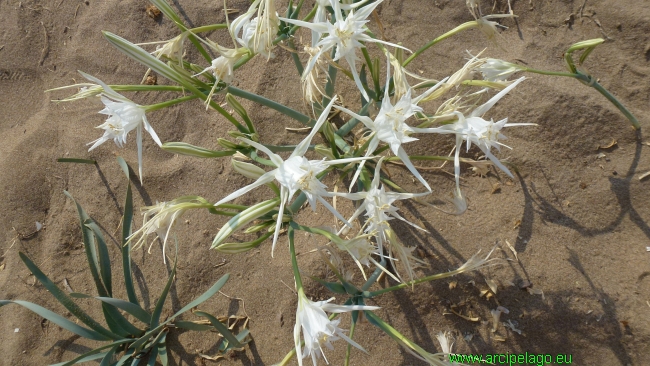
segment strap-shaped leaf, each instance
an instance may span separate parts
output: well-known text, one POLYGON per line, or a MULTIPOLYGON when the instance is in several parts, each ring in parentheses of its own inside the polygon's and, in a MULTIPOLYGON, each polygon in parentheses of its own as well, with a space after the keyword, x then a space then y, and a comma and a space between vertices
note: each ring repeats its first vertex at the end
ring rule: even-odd
POLYGON ((129 301, 135 305, 139 306, 139 302, 136 294, 132 276, 130 251, 132 245, 129 241, 127 245, 128 238, 131 234, 132 230, 131 230, 133 218, 133 207, 132 192, 130 182, 128 182, 127 191, 124 209, 124 214, 122 222, 122 260, 124 276, 124 281, 127 294, 129 301))
MULTIPOLYGON (((180 315, 193 308, 196 307, 211 297, 219 291, 225 284, 229 278, 229 274, 226 274, 220 278, 214 285, 203 294, 188 304, 172 316, 170 320, 175 318, 180 315)), ((170 321, 168 320, 166 323, 170 321)))
POLYGON ((205 324, 201 324, 191 321, 177 321, 172 324, 177 328, 178 328, 195 331, 207 331, 213 329, 213 326, 205 324))
POLYGON ((107 352, 100 363, 100 366, 110 366, 113 362, 113 358, 116 352, 120 345, 115 345, 107 352))
POLYGON ((0 300, 0 307, 9 304, 15 304, 20 305, 32 311, 40 316, 65 329, 82 337, 93 340, 100 341, 106 341, 112 339, 93 330, 80 326, 61 316, 47 309, 35 304, 26 301, 16 300, 13 301, 9 300, 0 300))
POLYGON ((158 345, 158 356, 160 359, 163 366, 167 366, 168 364, 168 357, 167 353, 166 336, 166 332, 161 339, 158 345))
POLYGON ((70 198, 75 204, 77 208, 83 237, 84 247, 91 273, 97 289, 99 296, 108 297, 108 293, 100 277, 98 257, 95 245, 94 235, 91 229, 85 226, 85 221, 91 218, 73 197, 68 191, 64 191, 64 194, 70 198))
POLYGON ((187 88, 193 91, 196 89, 188 81, 184 79, 182 75, 168 66, 168 65, 157 59, 140 47, 119 36, 109 32, 104 31, 103 34, 108 41, 120 51, 136 61, 146 66, 154 71, 158 74, 187 88))
POLYGON ((167 142, 162 144, 161 148, 166 151, 182 155, 205 158, 215 158, 229 156, 233 155, 237 152, 233 150, 219 151, 212 150, 182 142, 167 142))
POLYGON ((177 260, 177 256, 174 261, 173 268, 169 277, 166 285, 157 302, 151 317, 150 325, 153 328, 157 327, 160 323, 160 316, 162 312, 162 309, 169 291, 174 280, 176 272, 177 260))
POLYGON ((142 322, 148 325, 151 319, 151 315, 139 306, 134 304, 130 302, 119 299, 103 297, 95 297, 79 293, 71 293, 70 296, 76 298, 92 298, 96 299, 120 309, 123 310, 132 315, 142 322))
POLYGON ((260 216, 265 214, 274 209, 279 204, 279 199, 275 198, 270 200, 264 201, 248 208, 230 219, 227 224, 223 226, 215 237, 212 244, 211 249, 215 249, 237 229, 249 223, 260 216))
POLYGON ((42 272, 26 255, 21 252, 18 254, 30 271, 43 286, 69 311, 85 324, 98 333, 107 338, 101 340, 112 339, 117 340, 123 338, 118 335, 106 329, 87 314, 77 305, 42 272))
POLYGON ((105 240, 98 225, 91 219, 84 220, 84 225, 93 231, 96 241, 100 273, 101 278, 108 295, 107 297, 112 297, 112 278, 110 258, 105 240))
POLYGON ((238 339, 234 336, 227 326, 223 324, 216 318, 210 314, 200 311, 195 311, 194 314, 198 316, 207 318, 214 327, 224 338, 228 340, 230 344, 238 348, 242 346, 238 339))
POLYGON ((125 174, 127 178, 127 180, 130 180, 130 175, 128 165, 124 159, 120 156, 118 156, 117 159, 118 163, 125 174))

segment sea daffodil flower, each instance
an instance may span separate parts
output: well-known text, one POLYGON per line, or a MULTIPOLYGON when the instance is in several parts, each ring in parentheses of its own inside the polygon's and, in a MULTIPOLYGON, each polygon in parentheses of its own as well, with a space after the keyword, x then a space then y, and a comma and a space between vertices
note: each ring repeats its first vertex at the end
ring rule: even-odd
MULTIPOLYGON (((448 79, 445 78, 419 96, 412 98, 413 89, 409 88, 406 93, 393 105, 389 97, 390 63, 387 63, 387 70, 385 91, 380 110, 374 121, 369 117, 359 115, 344 107, 334 106, 360 121, 369 129, 372 136, 365 155, 370 156, 377 149, 379 142, 387 143, 394 154, 400 158, 404 164, 419 181, 431 192, 429 185, 415 168, 401 144, 416 141, 411 135, 415 133, 428 133, 429 129, 418 128, 409 126, 406 122, 410 117, 424 110, 417 104, 431 94, 448 79)), ((354 185, 366 161, 360 163, 351 182, 350 187, 354 185)))
POLYGON ((355 83, 361 93, 366 100, 370 99, 362 84, 355 65, 357 59, 356 52, 357 48, 365 47, 361 42, 371 43, 375 42, 406 49, 398 45, 373 38, 366 34, 365 24, 368 22, 367 18, 372 12, 384 0, 379 0, 368 4, 359 9, 351 9, 348 14, 344 17, 341 4, 337 1, 332 1, 335 20, 333 24, 327 20, 323 21, 316 21, 312 23, 293 19, 279 18, 286 22, 308 28, 320 34, 327 34, 314 47, 320 47, 319 52, 315 57, 312 57, 303 73, 303 77, 309 74, 319 58, 324 53, 329 51, 336 46, 335 56, 332 60, 336 61, 345 58, 350 67, 355 83))
POLYGON ((239 139, 244 142, 267 154, 276 168, 260 176, 255 182, 232 193, 215 204, 215 206, 225 203, 245 194, 253 189, 276 180, 281 185, 280 196, 280 206, 273 240, 272 253, 275 247, 282 223, 285 206, 298 190, 304 192, 313 210, 319 201, 340 220, 349 226, 353 226, 322 197, 332 197, 332 193, 326 191, 326 186, 318 180, 317 176, 331 165, 346 164, 366 159, 366 157, 341 159, 328 161, 324 160, 308 160, 304 156, 312 139, 326 121, 333 104, 337 98, 335 96, 323 111, 310 133, 295 149, 287 160, 283 160, 280 156, 272 152, 266 147, 256 142, 243 138, 239 139))
POLYGON ((328 364, 323 351, 323 345, 332 351, 333 347, 331 343, 332 342, 342 338, 352 345, 365 352, 363 348, 343 333, 343 329, 339 328, 340 319, 330 320, 325 312, 338 313, 366 310, 376 310, 380 307, 361 305, 343 305, 329 304, 334 298, 324 301, 314 302, 308 299, 301 287, 298 291, 298 305, 296 315, 296 323, 294 329, 294 339, 298 362, 302 366, 304 357, 311 356, 313 365, 317 365, 317 360, 322 356, 328 364), (300 343, 301 332, 305 342, 304 351, 300 343))
MULTIPOLYGON (((414 248, 406 248, 400 243, 390 225, 389 221, 396 218, 420 230, 427 232, 428 231, 411 222, 399 215, 398 211, 399 209, 392 204, 398 200, 409 199, 429 194, 429 192, 416 194, 417 193, 401 193, 386 191, 384 185, 380 185, 380 179, 382 158, 377 164, 371 187, 367 191, 352 193, 336 193, 336 195, 353 200, 364 200, 348 221, 352 221, 361 215, 364 211, 367 219, 365 226, 365 233, 375 236, 378 246, 378 253, 382 253, 384 244, 389 244, 389 253, 394 253, 402 263, 411 279, 414 277, 412 261, 418 262, 410 253, 414 248)), ((394 262, 393 258, 389 257, 390 261, 394 262)))
POLYGON ((483 115, 490 109, 504 96, 526 78, 521 77, 487 101, 487 102, 473 110, 470 114, 466 116, 459 112, 453 112, 458 119, 456 122, 439 127, 430 129, 430 131, 443 134, 455 134, 456 138, 455 156, 454 163, 456 184, 455 199, 462 198, 459 181, 460 171, 460 149, 464 139, 468 151, 473 143, 478 146, 488 159, 509 176, 513 177, 512 173, 491 153, 492 146, 499 151, 501 146, 510 147, 498 141, 507 138, 500 132, 503 127, 518 126, 534 126, 537 124, 531 123, 507 123, 507 118, 496 122, 483 119, 483 115))
POLYGON ((87 144, 92 144, 89 150, 90 151, 109 140, 113 140, 117 146, 122 147, 126 142, 127 136, 129 132, 135 129, 137 134, 137 142, 139 174, 141 184, 143 179, 142 156, 142 132, 143 128, 149 133, 158 146, 162 146, 161 141, 147 120, 145 107, 137 104, 127 98, 116 92, 106 84, 97 78, 82 72, 79 72, 86 78, 101 86, 103 90, 99 95, 105 108, 98 113, 110 116, 107 120, 96 128, 104 130, 104 134, 99 138, 87 144))

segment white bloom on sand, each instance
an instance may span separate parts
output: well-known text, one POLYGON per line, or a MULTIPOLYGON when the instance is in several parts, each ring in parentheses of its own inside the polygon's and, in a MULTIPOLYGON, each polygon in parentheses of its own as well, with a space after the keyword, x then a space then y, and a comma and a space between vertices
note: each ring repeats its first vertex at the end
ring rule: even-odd
POLYGON ((310 60, 302 75, 308 75, 322 54, 327 52, 336 47, 335 57, 332 59, 335 61, 345 58, 350 67, 355 83, 365 99, 370 100, 369 96, 363 87, 355 65, 357 58, 356 53, 356 49, 364 46, 361 42, 371 43, 373 42, 380 43, 396 47, 405 48, 400 46, 373 38, 366 34, 365 23, 368 22, 367 18, 378 5, 383 1, 381 0, 363 6, 360 10, 351 9, 348 14, 344 17, 341 4, 337 1, 332 1, 332 6, 334 10, 335 22, 321 21, 311 23, 293 19, 279 18, 286 22, 308 28, 321 35, 326 34, 315 46, 320 47, 319 53, 310 60))
MULTIPOLYGON (((380 187, 380 179, 382 158, 377 164, 371 187, 367 191, 352 193, 336 193, 335 195, 347 198, 353 200, 364 200, 348 221, 353 221, 365 212, 366 218, 365 231, 367 234, 375 236, 378 246, 377 253, 383 253, 384 244, 387 244, 390 256, 388 257, 394 268, 397 268, 393 254, 402 264, 410 279, 414 278, 413 268, 418 260, 410 254, 416 248, 412 247, 404 247, 399 241, 395 233, 390 226, 389 221, 396 218, 420 230, 427 232, 426 230, 400 216, 398 211, 399 209, 392 204, 398 200, 409 199, 429 194, 430 192, 417 194, 411 193, 400 193, 387 191, 383 185, 380 187)), ((390 272, 386 271, 389 275, 393 276, 390 272)), ((377 265, 379 264, 373 261, 377 265)))
POLYGON ((280 156, 272 152, 266 147, 256 142, 243 138, 239 139, 244 142, 267 154, 272 162, 277 168, 262 175, 257 181, 230 194, 218 202, 215 206, 225 203, 245 194, 253 189, 276 180, 281 185, 280 196, 280 206, 273 240, 272 253, 275 247, 282 223, 285 206, 299 189, 306 195, 311 207, 315 210, 317 202, 321 203, 340 220, 349 226, 353 226, 338 213, 323 197, 332 197, 332 193, 326 191, 326 186, 316 177, 331 165, 346 164, 368 158, 353 158, 333 160, 308 160, 304 156, 312 139, 326 121, 333 104, 337 99, 335 95, 324 110, 310 133, 295 149, 287 160, 283 160, 280 156))
MULTIPOLYGON (((431 131, 427 129, 418 128, 409 126, 406 122, 410 117, 424 110, 417 104, 432 93, 447 80, 444 79, 422 94, 412 99, 413 88, 409 88, 407 92, 393 105, 391 102, 389 94, 390 68, 390 63, 387 63, 387 71, 385 91, 380 110, 374 121, 370 118, 366 116, 361 116, 343 107, 335 106, 337 109, 341 110, 360 121, 369 129, 372 136, 366 152, 366 156, 370 156, 377 149, 379 142, 387 143, 390 147, 393 153, 401 159, 404 164, 419 181, 425 186, 428 191, 431 191, 430 186, 419 173, 411 162, 409 156, 402 146, 402 144, 409 142, 418 140, 410 136, 415 133, 426 133, 431 131)), ((362 170, 365 161, 360 163, 349 187, 353 186, 362 170)))
POLYGON ((522 76, 482 105, 478 107, 467 116, 459 112, 453 112, 458 119, 456 122, 439 127, 430 129, 429 131, 444 134, 455 134, 456 138, 455 157, 454 163, 456 184, 455 199, 464 202, 464 198, 460 192, 460 186, 459 182, 460 172, 460 149, 464 140, 468 151, 472 144, 477 145, 490 161, 509 176, 513 177, 512 173, 491 153, 492 146, 499 151, 501 146, 510 147, 500 142, 506 138, 500 131, 503 127, 518 126, 534 126, 537 124, 531 123, 507 123, 507 118, 496 122, 483 119, 483 115, 490 109, 504 96, 526 78, 522 76))
POLYGON ((380 307, 372 306, 350 305, 343 305, 329 304, 334 298, 325 301, 313 302, 308 299, 301 288, 298 291, 298 304, 296 316, 296 323, 294 329, 294 339, 297 355, 298 363, 302 366, 304 357, 311 356, 313 365, 317 365, 317 360, 322 356, 328 364, 323 351, 323 345, 333 351, 332 342, 339 339, 343 339, 360 350, 365 351, 362 347, 343 333, 343 329, 339 328, 340 319, 330 320, 325 312, 336 313, 365 310, 376 310, 380 307), (300 344, 301 332, 304 339, 305 344, 303 349, 300 344))
POLYGON ((166 248, 166 243, 172 228, 177 219, 190 209, 203 208, 208 208, 212 205, 203 198, 196 196, 183 196, 167 202, 158 202, 152 206, 147 206, 142 208, 143 214, 143 224, 141 228, 131 234, 128 238, 129 242, 140 236, 133 246, 132 250, 139 248, 145 243, 148 236, 155 233, 162 242, 163 261, 166 262, 165 250, 166 248))
POLYGON ((158 146, 163 146, 157 135, 147 120, 145 107, 137 104, 116 92, 106 84, 100 80, 86 73, 80 72, 86 78, 101 86, 103 90, 99 95, 105 108, 98 113, 108 115, 107 120, 96 128, 104 130, 104 134, 99 138, 89 143, 93 145, 89 148, 89 152, 108 140, 113 140, 117 146, 122 147, 126 142, 127 136, 129 132, 135 129, 137 134, 137 144, 139 173, 141 184, 143 179, 142 160, 142 129, 146 130, 151 136, 158 146))
POLYGON ((495 21, 489 19, 508 18, 514 18, 516 15, 508 14, 493 14, 491 15, 487 15, 476 19, 477 24, 480 31, 485 34, 489 41, 496 43, 496 38, 499 34, 497 28, 498 27, 505 29, 509 28, 500 24, 495 21))
POLYGON ((273 42, 279 29, 279 19, 276 11, 275 0, 255 0, 250 6, 248 11, 235 19, 229 27, 233 38, 242 46, 262 55, 268 59, 272 57, 273 42), (257 17, 253 17, 257 12, 257 17))
POLYGON ((501 60, 488 58, 484 60, 484 63, 476 69, 484 76, 484 80, 493 82, 506 81, 509 77, 518 72, 524 70, 524 68, 518 65, 501 60))

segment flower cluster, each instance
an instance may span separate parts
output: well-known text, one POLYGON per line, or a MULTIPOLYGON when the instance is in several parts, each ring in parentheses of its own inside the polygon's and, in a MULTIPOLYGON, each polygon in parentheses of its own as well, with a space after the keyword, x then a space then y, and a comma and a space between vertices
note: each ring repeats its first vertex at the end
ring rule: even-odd
MULTIPOLYGON (((453 161, 454 185, 451 202, 455 208, 450 214, 463 214, 469 205, 461 186, 461 163, 471 164, 482 176, 498 170, 513 178, 507 162, 497 157, 506 139, 504 127, 535 126, 531 123, 511 123, 506 116, 495 121, 487 113, 527 78, 513 75, 534 69, 471 53, 463 66, 450 75, 424 76, 408 71, 409 63, 437 42, 465 30, 475 28, 495 44, 500 26, 494 19, 512 18, 513 13, 484 15, 477 0, 466 0, 469 21, 413 52, 402 45, 379 39, 368 29, 369 17, 383 1, 316 0, 308 14, 299 20, 303 0, 289 6, 283 17, 274 0, 255 0, 246 11, 227 23, 187 29, 164 0, 152 0, 182 31, 169 41, 143 43, 139 45, 163 44, 150 53, 118 36, 105 33, 111 44, 175 85, 110 86, 95 77, 82 73, 91 83, 73 85, 81 90, 63 102, 97 96, 105 106, 99 113, 109 116, 99 127, 104 135, 91 142, 90 151, 111 140, 122 148, 129 132, 136 129, 139 173, 142 182, 142 129, 149 133, 158 146, 169 152, 204 158, 230 157, 233 170, 254 182, 229 193, 217 192, 211 201, 197 196, 185 196, 144 208, 143 226, 128 238, 136 248, 146 243, 150 234, 156 234, 162 244, 163 258, 173 224, 189 209, 205 209, 214 214, 230 217, 212 241, 212 248, 227 253, 239 253, 255 248, 270 239, 272 258, 282 235, 286 230, 298 297, 294 341, 299 364, 308 356, 315 365, 335 340, 342 339, 358 349, 364 349, 342 330, 334 314, 351 312, 354 320, 361 314, 422 360, 437 365, 447 365, 452 343, 445 332, 438 335, 443 352, 430 354, 405 338, 373 312, 380 307, 366 305, 366 301, 382 293, 481 268, 492 261, 475 255, 454 271, 418 279, 417 267, 426 263, 412 254, 416 248, 401 241, 392 224, 400 221, 422 231, 426 225, 400 212, 398 201, 413 200, 420 203, 425 195, 439 194, 416 163, 419 159, 453 161), (219 151, 179 142, 162 143, 147 119, 146 113, 195 99, 202 100, 207 108, 213 108, 237 129, 218 139, 219 151), (300 83, 310 116, 257 94, 237 88, 237 72, 258 54, 268 60, 288 49, 301 75, 300 83), (294 246, 295 229, 324 236, 329 242, 317 248, 336 258, 326 262, 337 280, 314 278, 331 291, 349 297, 343 306, 328 301, 311 301, 305 294, 294 246), (304 124, 309 133, 295 145, 268 145, 255 127, 256 121, 239 102, 240 98, 272 109, 304 124), (320 204, 334 216, 335 228, 306 227, 295 213, 308 204, 314 212, 320 204), (408 153, 424 134, 452 135, 454 148, 437 157, 427 146, 418 148, 418 155, 408 153), (178 98, 147 106, 137 104, 116 91, 160 91, 181 93, 178 98), (336 88, 336 76, 352 79, 362 100, 360 109, 344 103, 336 88), (237 204, 236 200, 263 185, 269 187, 275 196, 249 206, 237 204), (417 188, 407 191, 387 172, 388 163, 404 166, 417 188), (359 286, 340 258, 349 254, 367 282, 359 286), (231 45, 217 44, 201 34, 226 29, 231 45), (400 284, 372 292, 372 286, 383 272, 400 284), (301 61, 295 34, 300 27, 308 31, 312 38, 299 45, 309 56, 301 61), (204 59, 198 61, 185 58, 185 47, 191 42, 204 59), (353 201, 356 207, 349 217, 337 204, 337 199, 353 201), (475 145, 484 157, 474 161, 461 157, 475 145), (256 239, 226 241, 239 229, 256 239), (341 125, 329 121, 338 113, 347 120, 341 125), (368 277, 364 271, 369 268, 374 272, 368 277), (385 74, 379 72, 385 63, 385 74)), ((599 42, 589 41, 572 46, 571 52, 584 49, 580 64, 599 42)), ((576 68, 571 58, 573 77, 583 81, 597 82, 576 68)))

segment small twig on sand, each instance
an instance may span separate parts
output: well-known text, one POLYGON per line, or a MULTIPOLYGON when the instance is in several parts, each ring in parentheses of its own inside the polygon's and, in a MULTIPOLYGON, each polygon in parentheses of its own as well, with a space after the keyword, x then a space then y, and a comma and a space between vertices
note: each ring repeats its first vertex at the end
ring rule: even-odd
POLYGON ((43 22, 41 22, 42 28, 43 26, 44 35, 45 41, 44 39, 45 44, 42 51, 41 56, 41 58, 39 62, 39 66, 42 66, 49 52, 50 47, 49 44, 49 39, 46 28, 43 22))
POLYGON ((230 299, 232 299, 237 300, 242 302, 242 306, 244 314, 245 314, 248 319, 251 319, 247 312, 245 308, 245 301, 241 298, 234 297, 227 295, 220 291, 219 292, 220 294, 230 299))

